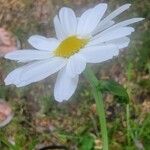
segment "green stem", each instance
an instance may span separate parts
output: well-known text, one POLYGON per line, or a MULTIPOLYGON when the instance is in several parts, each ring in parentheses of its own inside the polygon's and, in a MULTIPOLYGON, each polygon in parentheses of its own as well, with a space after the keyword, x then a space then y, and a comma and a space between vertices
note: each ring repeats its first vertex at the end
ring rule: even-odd
POLYGON ((126 120, 127 124, 126 122, 127 126, 127 140, 129 147, 131 144, 132 139, 134 142, 135 137, 132 130, 130 123, 130 104, 127 104, 126 107, 126 120))
POLYGON ((85 76, 89 82, 92 88, 93 95, 95 99, 97 110, 97 111, 99 118, 100 125, 102 138, 103 144, 103 150, 108 150, 108 136, 107 132, 106 119, 104 105, 101 91, 98 88, 99 82, 90 68, 87 68, 85 71, 85 76))
POLYGON ((126 114, 127 128, 127 137, 128 145, 132 144, 131 143, 130 136, 130 111, 129 104, 127 104, 126 107, 126 114))

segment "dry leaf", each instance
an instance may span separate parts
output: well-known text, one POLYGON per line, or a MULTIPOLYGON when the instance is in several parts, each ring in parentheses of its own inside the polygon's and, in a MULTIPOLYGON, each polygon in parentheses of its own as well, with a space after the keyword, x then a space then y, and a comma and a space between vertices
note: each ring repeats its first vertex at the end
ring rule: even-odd
POLYGON ((11 120, 13 116, 12 110, 10 106, 4 101, 0 100, 0 127, 3 127, 8 124, 11 120))
POLYGON ((11 33, 7 31, 3 28, 0 28, 0 56, 3 56, 7 53, 13 51, 17 49, 16 42, 15 38, 11 35, 11 33))

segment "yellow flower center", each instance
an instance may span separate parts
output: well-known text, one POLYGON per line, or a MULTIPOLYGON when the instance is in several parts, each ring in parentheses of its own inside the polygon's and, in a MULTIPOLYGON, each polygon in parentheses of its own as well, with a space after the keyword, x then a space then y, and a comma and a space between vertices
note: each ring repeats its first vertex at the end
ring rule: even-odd
POLYGON ((75 36, 71 36, 62 41, 56 50, 54 51, 54 55, 58 57, 63 57, 67 58, 76 53, 79 52, 80 49, 84 48, 84 46, 88 43, 88 39, 81 39, 75 36))

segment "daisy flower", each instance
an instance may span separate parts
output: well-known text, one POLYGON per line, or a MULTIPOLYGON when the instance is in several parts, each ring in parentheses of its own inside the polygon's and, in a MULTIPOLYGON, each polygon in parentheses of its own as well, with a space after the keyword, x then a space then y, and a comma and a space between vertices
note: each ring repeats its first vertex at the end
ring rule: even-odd
POLYGON ((16 51, 6 54, 5 58, 26 64, 21 67, 14 70, 6 77, 5 82, 6 85, 14 84, 18 87, 22 87, 41 80, 57 72, 58 74, 54 89, 54 96, 56 100, 60 102, 64 100, 68 100, 72 96, 76 89, 78 84, 79 76, 85 69, 87 63, 99 63, 110 59, 114 56, 116 56, 119 54, 119 50, 128 46, 130 40, 128 36, 133 32, 134 32, 134 28, 129 26, 129 25, 139 21, 143 20, 143 18, 134 18, 117 23, 113 19, 129 8, 131 4, 126 4, 120 7, 104 18, 103 17, 105 13, 107 8, 107 4, 103 3, 97 5, 93 8, 91 8, 86 11, 79 17, 77 17, 72 9, 65 7, 61 8, 58 15, 54 16, 54 25, 57 38, 47 38, 42 36, 36 35, 29 37, 28 42, 36 49, 25 49, 16 51))

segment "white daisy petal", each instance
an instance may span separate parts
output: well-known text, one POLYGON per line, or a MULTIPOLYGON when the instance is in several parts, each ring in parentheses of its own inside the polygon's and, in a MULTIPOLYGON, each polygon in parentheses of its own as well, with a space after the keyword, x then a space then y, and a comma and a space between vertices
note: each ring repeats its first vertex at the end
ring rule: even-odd
POLYGON ((54 25, 57 38, 61 41, 66 38, 66 34, 65 34, 59 19, 57 15, 54 17, 54 25))
POLYGON ((90 43, 89 42, 88 46, 90 45, 94 45, 99 44, 103 42, 106 42, 112 40, 121 38, 131 34, 133 31, 134 33, 134 28, 130 27, 122 27, 120 28, 116 28, 113 30, 108 31, 104 31, 97 35, 93 38, 92 39, 90 43))
POLYGON ((8 74, 4 81, 5 82, 5 86, 6 85, 14 84, 15 85, 20 82, 20 76, 23 70, 26 66, 25 66, 18 68, 14 70, 8 74))
POLYGON ((117 9, 110 14, 102 20, 99 24, 99 26, 106 24, 107 22, 113 19, 117 16, 119 15, 126 10, 132 5, 130 4, 126 4, 122 6, 117 9))
POLYGON ((81 54, 85 57, 87 62, 92 63, 97 63, 105 61, 110 59, 114 56, 117 56, 119 53, 119 48, 118 50, 117 46, 113 45, 109 45, 105 46, 95 46, 87 47, 83 49, 82 50, 80 53, 81 54))
POLYGON ((60 42, 56 39, 54 38, 46 38, 42 36, 38 35, 34 35, 32 36, 28 39, 28 42, 35 48, 39 50, 50 51, 51 51, 57 48, 60 42))
POLYGON ((88 36, 96 27, 103 16, 107 8, 107 4, 100 4, 98 5, 92 9, 90 9, 83 13, 79 19, 78 24, 77 30, 77 34, 81 36, 88 36))
POLYGON ((59 14, 60 22, 62 26, 62 28, 63 28, 65 32, 68 36, 76 34, 77 24, 77 19, 73 10, 69 8, 65 7, 64 7, 60 10, 59 14))
POLYGON ((81 35, 84 36, 85 36, 86 32, 85 29, 85 27, 87 31, 87 27, 85 26, 87 26, 86 22, 91 14, 92 10, 93 9, 88 9, 88 10, 84 12, 81 16, 82 17, 78 17, 78 23, 77 30, 77 34, 81 36, 81 35))
POLYGON ((78 77, 79 79, 78 75, 73 78, 70 77, 66 71, 66 68, 62 69, 58 74, 58 76, 55 84, 54 93, 55 99, 60 102, 65 101, 63 100, 68 100, 74 93, 77 87, 78 81, 78 77))
POLYGON ((81 74, 84 70, 86 66, 86 62, 85 58, 81 55, 80 54, 76 54, 72 56, 71 56, 68 61, 66 69, 66 71, 71 77, 75 77, 77 75, 81 74))
POLYGON ((97 46, 108 46, 106 45, 110 46, 108 45, 113 45, 117 47, 119 49, 120 49, 124 48, 128 46, 130 42, 130 38, 126 37, 124 37, 122 38, 113 40, 106 42, 98 44, 97 46))
POLYGON ((7 85, 11 84, 18 85, 16 86, 21 87, 21 85, 25 85, 42 80, 42 79, 46 78, 52 74, 53 74, 61 69, 65 65, 66 61, 65 59, 59 58, 54 58, 51 60, 46 60, 35 62, 19 68, 15 70, 8 75, 5 80, 5 84, 7 85))
POLYGON ((57 58, 57 57, 55 58, 50 59, 52 60, 39 61, 32 64, 25 69, 24 68, 24 72, 21 76, 22 80, 28 80, 33 79, 34 81, 38 81, 43 79, 47 77, 52 74, 53 74, 59 70, 66 64, 66 60, 62 58, 57 58))
POLYGON ((26 86, 32 83, 34 83, 34 81, 30 80, 26 81, 22 81, 15 84, 17 88, 18 86, 18 88, 26 86))
POLYGON ((115 22, 111 20, 109 20, 104 24, 105 23, 100 23, 97 27, 93 32, 92 35, 93 33, 93 35, 98 33, 106 29, 109 30, 114 29, 120 27, 124 27, 137 22, 144 20, 144 18, 131 18, 133 19, 129 19, 118 23, 116 25, 115 22))
POLYGON ((124 27, 137 22, 144 20, 144 18, 131 18, 133 19, 129 19, 118 23, 107 29, 107 30, 111 30, 119 27, 124 27))
MULTIPOLYGON (((19 81, 14 84, 15 83, 11 83, 17 86, 15 87, 23 87, 35 82, 37 82, 32 79, 30 80, 23 81, 21 80, 22 81, 18 80, 19 81)), ((21 77, 21 74, 20 75, 21 77)))
POLYGON ((124 37, 122 38, 113 40, 105 43, 105 45, 109 44, 113 44, 117 46, 119 48, 117 49, 121 49, 124 48, 128 46, 130 42, 130 38, 126 37, 124 37))
POLYGON ((37 60, 47 59, 52 57, 52 53, 47 51, 40 51, 34 50, 30 50, 22 49, 24 50, 19 50, 11 52, 6 54, 5 57, 6 59, 15 60, 21 62, 25 62, 37 60))
POLYGON ((115 24, 115 21, 111 21, 111 20, 106 23, 107 24, 102 25, 98 25, 94 31, 92 33, 93 36, 106 29, 110 27, 115 24))

